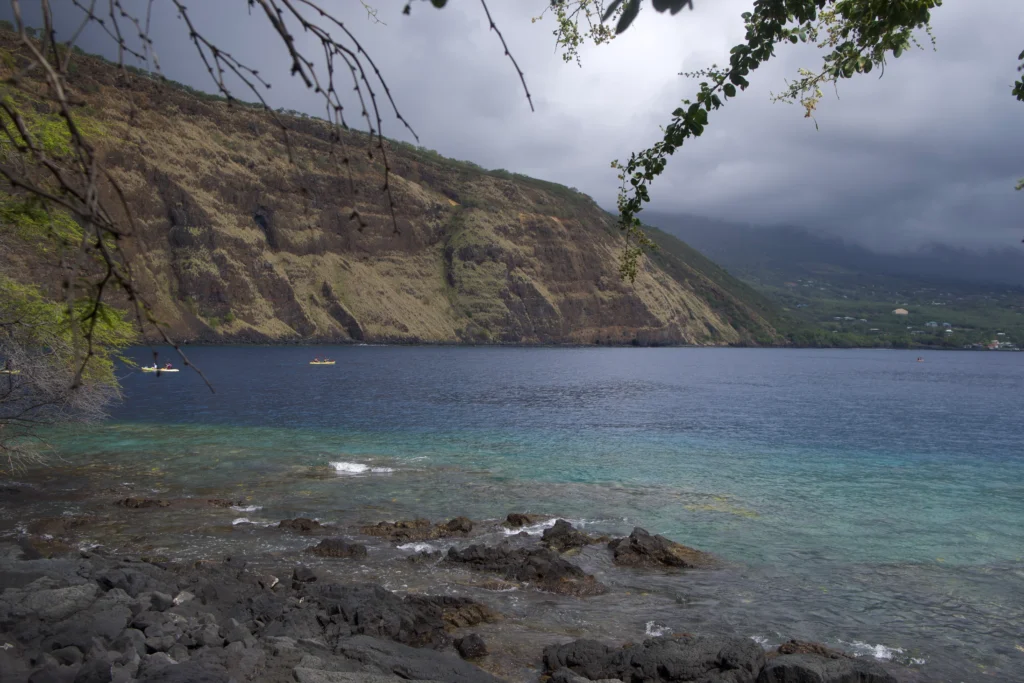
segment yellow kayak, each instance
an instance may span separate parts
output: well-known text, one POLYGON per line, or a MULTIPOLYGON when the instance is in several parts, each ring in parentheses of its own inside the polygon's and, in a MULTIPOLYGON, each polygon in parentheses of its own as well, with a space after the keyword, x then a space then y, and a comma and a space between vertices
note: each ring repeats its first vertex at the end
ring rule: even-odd
POLYGON ((12 374, 10 375, 20 374, 21 370, 12 370, 14 371, 8 370, 0 370, 0 374, 12 374))
POLYGON ((331 360, 333 361, 312 361, 308 364, 313 365, 335 365, 336 361, 331 360))
POLYGON ((144 366, 139 369, 144 372, 158 372, 163 373, 174 372, 178 372, 178 369, 170 369, 151 367, 146 367, 144 366))

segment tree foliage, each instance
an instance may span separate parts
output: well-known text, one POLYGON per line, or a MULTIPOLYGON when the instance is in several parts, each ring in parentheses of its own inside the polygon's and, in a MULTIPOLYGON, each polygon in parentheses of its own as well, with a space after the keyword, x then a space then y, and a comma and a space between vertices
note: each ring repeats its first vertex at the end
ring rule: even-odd
POLYGON ((115 360, 120 358, 119 351, 135 340, 135 328, 123 312, 104 304, 94 311, 89 301, 80 300, 70 309, 62 303, 47 299, 37 287, 21 284, 0 275, 0 386, 0 472, 9 473, 27 460, 38 456, 43 443, 40 428, 59 423, 94 421, 103 417, 106 406, 119 396, 119 387, 115 373, 115 360), (78 364, 82 335, 77 332, 93 318, 97 320, 92 338, 93 352, 89 362, 81 369, 78 364))
MULTIPOLYGON (((930 30, 931 12, 942 4, 942 0, 755 0, 753 10, 742 14, 745 30, 744 41, 731 49, 728 64, 682 74, 700 80, 696 93, 674 110, 659 142, 630 156, 624 163, 613 161, 621 185, 618 201, 621 228, 628 240, 620 268, 623 276, 632 280, 636 276, 638 259, 651 242, 645 236, 639 215, 650 198, 650 185, 665 170, 669 158, 681 149, 686 142, 701 136, 711 121, 710 116, 749 87, 752 73, 775 56, 778 47, 787 43, 813 43, 823 54, 818 69, 801 69, 798 76, 775 100, 800 103, 810 119, 823 95, 822 87, 881 69, 913 47, 920 47, 922 36, 934 43, 930 30)), ((559 25, 555 38, 567 61, 579 58, 579 48, 588 36, 596 45, 610 41, 606 27, 579 32, 579 16, 589 20, 601 4, 592 0, 551 0, 559 25)), ((643 0, 617 0, 604 9, 603 20, 616 18, 616 35, 628 29, 643 7, 643 0)), ((651 0, 654 10, 674 14, 684 7, 694 8, 689 0, 651 0)), ((1024 102, 1024 79, 1013 84, 1012 95, 1024 102)), ((1024 179, 1016 187, 1024 188, 1024 179)))

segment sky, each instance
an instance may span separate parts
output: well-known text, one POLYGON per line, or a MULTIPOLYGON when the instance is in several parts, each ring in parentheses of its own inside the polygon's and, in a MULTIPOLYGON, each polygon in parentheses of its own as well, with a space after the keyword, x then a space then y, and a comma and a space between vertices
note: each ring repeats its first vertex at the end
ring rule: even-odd
MULTIPOLYGON (((802 67, 813 68, 821 54, 806 45, 781 47, 776 58, 751 76, 752 87, 712 115, 705 134, 676 153, 663 176, 652 185, 650 209, 763 225, 787 224, 828 232, 882 250, 904 250, 935 242, 957 246, 1019 248, 1024 232, 1024 193, 1012 189, 1024 172, 1024 105, 1009 95, 1024 40, 1024 9, 1019 0, 949 0, 932 14, 937 49, 911 50, 879 72, 844 82, 819 105, 816 128, 799 107, 770 101, 802 67)), ((727 61, 729 49, 743 39, 742 13, 752 8, 753 0, 694 0, 694 9, 671 17, 647 7, 629 30, 607 45, 582 49, 582 66, 566 63, 555 49, 552 17, 531 21, 545 9, 548 0, 489 0, 490 11, 524 74, 536 110, 531 112, 519 79, 478 1, 451 0, 443 10, 415 0, 409 17, 401 14, 406 0, 368 0, 380 22, 370 19, 360 0, 320 0, 357 38, 378 66, 400 110, 419 135, 419 143, 446 156, 531 175, 578 188, 612 211, 619 185, 610 163, 657 141, 674 108, 696 92, 696 83, 678 74, 727 61)), ((198 30, 274 84, 266 96, 271 105, 322 115, 322 99, 291 74, 286 48, 259 10, 248 11, 245 0, 208 0, 185 3, 198 30)), ((165 77, 210 91, 214 86, 170 0, 155 0, 150 32, 165 77)), ((82 33, 77 43, 88 51, 117 56, 113 42, 95 25, 82 33)), ((70 0, 53 0, 59 28, 67 37, 81 14, 70 0)), ((414 141, 392 115, 382 122, 385 136, 414 141)), ((318 42, 293 26, 298 47, 314 55, 318 42)), ((37 2, 23 0, 29 23, 38 23, 37 2)), ((125 0, 126 6, 146 7, 144 0, 125 0)), ((241 100, 254 97, 238 89, 241 100)))

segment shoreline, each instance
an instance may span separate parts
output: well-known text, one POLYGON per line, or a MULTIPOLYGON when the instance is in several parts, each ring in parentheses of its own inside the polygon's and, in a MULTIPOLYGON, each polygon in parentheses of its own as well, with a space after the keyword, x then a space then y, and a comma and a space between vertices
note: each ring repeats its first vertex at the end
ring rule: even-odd
MULTIPOLYGON (((3 652, 9 664, 26 663, 31 669, 71 675, 68 667, 109 666, 123 680, 341 681, 335 674, 362 667, 363 673, 466 682, 531 681, 553 673, 556 683, 574 683, 633 675, 620 668, 624 651, 654 664, 682 657, 710 675, 716 665, 708 652, 736 652, 744 672, 735 683, 791 679, 761 676, 766 667, 834 672, 824 681, 839 680, 854 667, 874 682, 924 680, 916 670, 845 655, 818 644, 783 643, 784 651, 765 652, 749 635, 669 631, 650 621, 643 641, 628 645, 602 631, 569 624, 557 633, 539 626, 537 609, 591 600, 596 610, 616 590, 584 570, 587 555, 608 557, 627 574, 679 577, 718 570, 718 559, 638 530, 625 539, 594 538, 555 518, 517 513, 498 523, 457 518, 433 524, 420 520, 339 529, 307 519, 284 520, 264 533, 295 537, 306 549, 296 552, 263 552, 254 542, 243 552, 186 561, 181 557, 156 557, 151 553, 76 549, 74 543, 89 526, 66 517, 28 523, 17 544, 0 541, 0 571, 9 590, 0 595, 0 625, 12 647, 3 652), (365 569, 366 547, 374 554, 412 544, 413 554, 385 557, 378 569, 401 585, 384 585, 365 569), (62 619, 27 613, 24 605, 52 605, 62 619), (453 540, 446 554, 416 549, 416 544, 453 540), (65 617, 67 595, 85 606, 65 617), (509 609, 516 599, 533 601, 525 610, 509 609), (253 605, 274 604, 258 614, 253 605), (479 657, 481 638, 488 653, 479 657), (462 573, 453 580, 448 566, 462 573), (364 628, 369 623, 393 626, 364 628)), ((148 518, 171 522, 190 511, 237 509, 232 513, 242 518, 246 501, 196 498, 161 499, 130 496, 109 502, 112 519, 148 518)), ((650 680, 684 681, 693 679, 661 676, 650 680)), ((6 487, 5 500, 18 497, 6 487)))

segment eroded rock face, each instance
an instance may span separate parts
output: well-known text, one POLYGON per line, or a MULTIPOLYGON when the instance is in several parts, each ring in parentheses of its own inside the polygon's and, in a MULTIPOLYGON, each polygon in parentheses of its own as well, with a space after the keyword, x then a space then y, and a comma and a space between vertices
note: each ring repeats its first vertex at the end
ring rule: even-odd
POLYGON ((549 548, 562 553, 577 551, 586 546, 596 542, 594 538, 576 529, 569 523, 559 518, 552 527, 545 530, 542 536, 542 543, 549 548))
POLYGON ((449 549, 447 561, 464 565, 476 570, 495 572, 507 579, 528 582, 543 590, 561 594, 581 597, 606 593, 607 588, 577 566, 569 562, 552 550, 544 549, 511 548, 507 543, 495 547, 472 545, 462 550, 455 548, 449 549))
POLYGON ((683 636, 679 637, 649 639, 640 644, 614 649, 593 640, 580 640, 562 645, 548 646, 543 653, 543 663, 546 671, 554 672, 564 668, 591 680, 612 679, 631 681, 688 683, 755 683, 765 662, 765 654, 762 648, 750 639, 713 636, 683 636))
POLYGON ((391 541, 400 543, 431 540, 450 537, 463 537, 469 534, 473 528, 473 522, 467 518, 459 516, 447 522, 434 525, 428 519, 403 520, 395 522, 384 522, 359 528, 359 533, 371 536, 385 538, 391 541))
POLYGON ((336 539, 324 539, 318 545, 307 548, 305 552, 323 557, 340 558, 362 558, 367 556, 367 549, 365 545, 335 538, 336 539))
POLYGON ((853 658, 824 656, 816 654, 785 654, 772 659, 765 665, 757 679, 758 683, 898 683, 898 679, 877 663, 853 658))
POLYGON ((712 568, 719 564, 712 555, 674 542, 660 535, 652 535, 644 529, 636 527, 628 537, 612 540, 608 546, 613 552, 615 562, 620 565, 634 567, 712 568))

